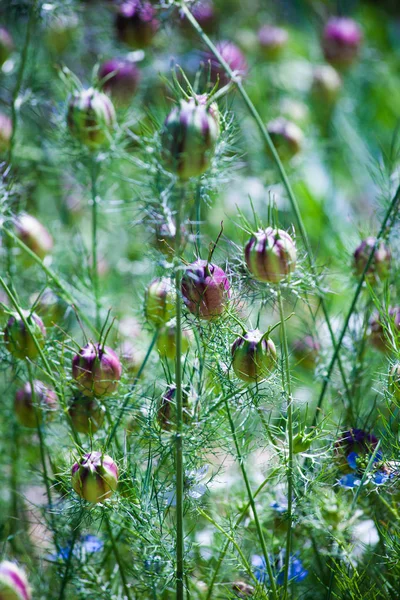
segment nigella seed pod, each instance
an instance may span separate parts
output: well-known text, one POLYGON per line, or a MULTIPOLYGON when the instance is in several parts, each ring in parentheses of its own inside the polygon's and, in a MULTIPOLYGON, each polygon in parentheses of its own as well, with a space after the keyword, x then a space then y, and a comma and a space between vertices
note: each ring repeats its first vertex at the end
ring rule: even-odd
MULTIPOLYGON (((25 213, 23 213, 15 218, 14 222, 15 232, 18 238, 34 253, 42 260, 50 253, 53 247, 53 238, 44 226, 33 216, 25 213)), ((23 259, 28 260, 24 252, 23 259)))
MULTIPOLYGON (((172 320, 163 327, 160 331, 157 340, 157 349, 161 356, 161 357, 171 359, 169 360, 174 360, 176 356, 176 325, 175 320, 172 320)), ((192 333, 188 330, 182 330, 181 343, 181 355, 185 355, 189 349, 190 343, 192 340, 192 333)))
MULTIPOLYGON (((372 260, 366 273, 366 279, 371 285, 375 283, 379 280, 384 281, 389 275, 391 263, 391 254, 390 250, 382 240, 377 245, 372 260)), ((359 276, 362 274, 366 266, 370 255, 376 242, 375 237, 368 237, 357 247, 354 253, 354 267, 355 273, 359 276)))
POLYGON ((6 115, 4 113, 0 113, 0 154, 7 152, 9 148, 12 135, 12 122, 10 118, 6 115))
POLYGON ((32 596, 30 587, 25 573, 16 563, 9 561, 2 561, 0 564, 0 600, 31 600, 32 596))
POLYGON ((0 27, 0 68, 4 64, 11 54, 14 49, 14 44, 11 36, 7 30, 3 27, 0 27))
POLYGON ((245 582, 241 581, 237 581, 232 584, 232 589, 235 594, 238 598, 245 598, 253 596, 255 592, 255 588, 249 584, 245 582))
POLYGON ((342 84, 342 80, 335 68, 330 65, 321 65, 314 70, 311 88, 311 93, 314 100, 315 100, 316 106, 323 108, 327 105, 330 107, 335 104, 341 90, 342 84))
POLYGON ((273 144, 281 160, 285 162, 290 160, 302 150, 304 136, 301 129, 294 123, 282 117, 278 117, 267 124, 267 130, 271 138, 273 144))
POLYGON ((389 307, 388 312, 388 319, 384 318, 377 312, 372 316, 369 323, 370 327, 370 340, 372 345, 381 352, 388 352, 390 349, 394 340, 395 345, 400 334, 400 306, 395 307, 389 307))
POLYGON ((45 412, 49 418, 53 417, 58 405, 56 393, 39 380, 33 381, 33 389, 34 393, 32 395, 32 388, 29 381, 24 386, 16 392, 14 406, 17 419, 22 426, 29 428, 35 428, 43 423, 43 416, 45 412))
MULTIPOLYGON (((221 41, 216 44, 217 50, 233 72, 236 77, 245 78, 248 73, 248 65, 245 57, 237 45, 229 41, 221 41)), ((230 78, 223 67, 213 53, 209 52, 203 57, 207 68, 209 64, 210 74, 210 82, 213 86, 218 80, 222 86, 230 82, 230 78)))
POLYGON ((40 347, 44 346, 46 334, 46 330, 42 321, 36 314, 23 310, 22 313, 29 327, 27 328, 23 320, 18 313, 13 314, 8 321, 4 331, 4 339, 7 350, 17 359, 29 359, 33 360, 38 357, 39 352, 37 347, 31 334, 32 333, 40 347))
POLYGON ((233 344, 231 349, 233 370, 238 378, 247 383, 259 382, 267 377, 274 369, 276 365, 277 354, 275 345, 271 339, 256 329, 249 331, 243 335, 238 337, 233 344))
POLYGON ((177 175, 180 179, 185 180, 202 175, 208 168, 216 146, 220 131, 217 106, 214 104, 207 108, 201 95, 188 101, 182 99, 178 106, 173 109, 166 119, 161 134, 162 158, 166 168, 177 175))
POLYGON ((92 88, 75 92, 68 102, 67 123, 71 135, 83 144, 93 149, 108 145, 116 122, 115 110, 111 100, 107 95, 92 88))
POLYGON ((103 63, 99 70, 98 75, 102 89, 109 94, 117 106, 125 106, 129 105, 138 87, 140 76, 139 70, 133 62, 124 59, 114 58, 103 63))
POLYGON ((159 25, 154 8, 147 0, 128 0, 119 6, 115 22, 118 39, 133 49, 139 49, 147 47, 151 44, 154 36, 158 29, 159 25))
POLYGON ((334 66, 343 67, 347 67, 351 65, 357 57, 362 41, 362 33, 360 27, 353 19, 342 17, 332 17, 326 24, 323 32, 322 41, 322 47, 324 54, 326 60, 334 66))
POLYGON ((76 14, 62 15, 58 15, 53 17, 45 31, 45 36, 47 44, 50 50, 57 54, 61 54, 67 50, 75 40, 78 32, 79 20, 76 14))
POLYGON ((289 37, 287 30, 280 27, 265 25, 258 31, 258 38, 259 44, 264 56, 269 59, 276 59, 280 55, 287 44, 289 37))
POLYGON ((105 410, 96 399, 83 396, 76 396, 72 401, 68 409, 68 412, 74 427, 78 433, 89 434, 95 433, 103 424, 105 414, 105 410))
POLYGON ((147 288, 145 296, 145 314, 148 321, 158 327, 170 320, 175 315, 175 291, 170 279, 166 278, 154 279, 147 288))
POLYGON ((121 377, 122 369, 121 364, 116 353, 111 348, 98 344, 89 343, 81 349, 78 354, 74 356, 72 363, 72 373, 82 393, 86 396, 91 397, 95 396, 100 397, 107 395, 111 395, 118 387, 118 383, 121 377))
POLYGON ((268 227, 263 231, 259 231, 253 235, 245 247, 245 260, 249 271, 255 279, 262 282, 277 283, 293 272, 296 266, 297 257, 297 253, 295 245, 290 235, 283 230, 268 227))
POLYGON ((319 343, 314 337, 310 335, 303 336, 305 337, 300 338, 294 342, 292 347, 294 356, 296 360, 297 364, 303 368, 309 370, 314 370, 321 348, 319 343))
POLYGON ((206 320, 210 320, 219 316, 225 311, 230 297, 230 286, 229 281, 224 271, 216 265, 205 260, 199 259, 187 267, 183 275, 181 285, 181 289, 184 302, 189 311, 198 318, 206 320))
MULTIPOLYGON (((174 430, 176 426, 176 384, 170 384, 160 400, 157 407, 157 420, 160 428, 166 431, 174 430)), ((200 408, 199 400, 193 389, 189 386, 185 386, 182 391, 183 420, 185 424, 189 424, 198 419, 200 408)))
POLYGON ((73 465, 72 470, 72 484, 73 488, 78 495, 90 503, 94 503, 103 502, 114 494, 117 488, 118 482, 118 469, 116 464, 111 457, 96 451, 84 455, 81 460, 73 465))

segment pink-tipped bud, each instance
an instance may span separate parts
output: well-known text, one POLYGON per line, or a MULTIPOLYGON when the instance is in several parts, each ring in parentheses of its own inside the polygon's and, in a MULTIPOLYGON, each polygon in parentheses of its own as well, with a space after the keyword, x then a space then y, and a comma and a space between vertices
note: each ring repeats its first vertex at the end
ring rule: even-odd
POLYGON ((311 93, 316 104, 316 106, 322 109, 327 106, 331 108, 336 103, 342 87, 342 80, 335 68, 330 65, 321 65, 314 69, 311 89, 311 93))
POLYGON ((123 106, 129 105, 138 87, 140 76, 139 70, 135 64, 129 60, 116 58, 107 61, 101 65, 98 73, 98 77, 101 83, 102 89, 110 95, 116 105, 123 106))
MULTIPOLYGON (((42 260, 50 253, 53 247, 53 238, 47 230, 36 218, 28 214, 24 213, 16 217, 14 223, 16 235, 26 246, 42 260)), ((25 252, 24 254, 24 260, 26 257, 25 252)))
MULTIPOLYGON (((161 357, 171 359, 169 360, 174 360, 176 356, 176 325, 175 320, 172 320, 163 327, 160 331, 157 340, 157 348, 161 356, 161 357)), ((192 332, 188 330, 182 330, 181 335, 181 355, 185 355, 189 348, 192 338, 192 332)))
MULTIPOLYGON (((389 275, 391 263, 391 252, 384 242, 380 241, 377 245, 373 257, 366 274, 366 280, 371 284, 375 283, 379 280, 384 281, 389 275)), ((368 237, 357 247, 354 253, 354 267, 355 273, 359 276, 362 274, 366 266, 370 255, 376 242, 375 237, 368 237)))
POLYGON ((7 350, 16 358, 21 360, 25 359, 29 359, 33 360, 37 358, 39 351, 35 343, 34 337, 40 348, 44 346, 46 334, 46 330, 41 319, 34 313, 27 311, 21 311, 29 327, 28 329, 23 320, 18 313, 13 314, 8 321, 4 331, 4 339, 7 350))
POLYGON ((175 315, 175 291, 170 279, 166 278, 156 279, 147 287, 145 297, 145 314, 148 321, 158 327, 170 320, 175 315))
MULTIPOLYGON (((161 428, 165 431, 170 431, 176 429, 176 385, 171 383, 160 400, 157 409, 157 420, 161 428)), ((183 420, 186 424, 192 423, 199 415, 200 406, 198 397, 192 388, 188 387, 183 387, 182 392, 183 420)))
MULTIPOLYGON (((244 78, 248 75, 248 64, 242 52, 237 45, 229 41, 221 41, 216 44, 216 48, 224 60, 237 77, 244 78)), ((225 85, 230 82, 231 78, 226 72, 224 68, 216 57, 209 51, 204 57, 207 73, 210 68, 210 78, 211 84, 215 84, 219 79, 220 85, 225 85)))
POLYGON ((0 27, 0 68, 4 64, 11 54, 14 49, 14 44, 12 38, 10 34, 4 27, 0 27))
POLYGON ((111 457, 96 451, 84 455, 81 460, 73 465, 72 470, 72 484, 73 488, 78 495, 90 503, 94 503, 103 502, 114 494, 117 488, 118 482, 118 470, 117 466, 111 457))
POLYGON ((269 227, 263 231, 259 231, 253 235, 245 247, 245 260, 248 268, 253 277, 259 281, 264 282, 277 283, 293 272, 296 266, 297 254, 295 245, 291 237, 286 231, 269 227))
POLYGON ((319 342, 314 338, 310 335, 307 335, 301 338, 300 338, 294 342, 292 347, 294 356, 297 363, 303 368, 309 370, 314 370, 321 348, 319 342))
POLYGON ((145 357, 143 351, 135 347, 135 345, 128 340, 123 341, 118 349, 118 353, 125 370, 131 375, 136 376, 138 373, 141 367, 145 357))
POLYGON ((105 414, 105 410, 96 399, 83 396, 76 396, 72 401, 68 409, 68 412, 74 427, 78 433, 89 434, 95 433, 103 424, 105 414))
POLYGON ((390 307, 388 311, 388 319, 384 318, 377 312, 371 317, 369 325, 370 325, 370 340, 372 345, 381 352, 388 352, 392 347, 394 342, 396 347, 398 346, 397 341, 400 334, 400 306, 390 307))
POLYGON ((298 126, 298 125, 282 117, 278 117, 267 124, 267 130, 271 138, 273 144, 279 156, 282 161, 288 161, 301 151, 304 137, 302 131, 298 126))
POLYGON ((78 354, 74 356, 72 363, 72 373, 82 393, 86 396, 91 397, 95 396, 100 397, 107 395, 111 395, 117 388, 122 372, 121 364, 117 355, 111 348, 98 344, 89 343, 81 349, 78 354))
POLYGON ((6 115, 4 113, 0 113, 0 154, 7 152, 9 148, 12 135, 12 122, 10 118, 6 115))
POLYGON ((152 42, 153 38, 159 27, 159 23, 156 17, 156 13, 151 3, 146 0, 129 0, 119 5, 115 23, 118 39, 133 49, 138 49, 148 47, 152 42))
POLYGON ((54 417, 54 413, 58 406, 57 397, 56 393, 39 380, 34 380, 33 385, 34 392, 32 395, 32 388, 29 381, 24 386, 16 392, 14 406, 16 415, 19 422, 22 426, 29 428, 35 428, 43 423, 44 412, 50 418, 54 417))
POLYGON ((2 561, 0 564, 0 600, 31 600, 32 596, 30 587, 25 573, 16 563, 8 561, 2 561))
MULTIPOLYGON (((192 14, 203 30, 207 33, 211 33, 215 30, 217 23, 217 19, 214 5, 211 0, 197 0, 190 8, 192 14)), ((195 35, 194 29, 182 11, 180 20, 180 24, 184 30, 189 35, 195 35)))
POLYGON ((287 30, 282 28, 270 25, 265 25, 258 31, 258 39, 260 47, 264 55, 268 59, 275 59, 280 55, 287 44, 289 37, 287 30))
POLYGON ((182 294, 185 304, 190 312, 200 319, 210 320, 223 314, 227 306, 230 296, 230 286, 229 281, 224 271, 215 264, 199 259, 187 267, 182 278, 181 288, 182 294))
POLYGON ((357 58, 362 41, 362 33, 360 27, 353 19, 342 17, 332 17, 326 24, 323 32, 322 41, 322 46, 324 54, 326 60, 334 66, 343 67, 350 66, 357 58))
POLYGON ((231 349, 233 370, 238 378, 247 383, 259 382, 267 377, 275 369, 277 356, 275 345, 269 337, 265 336, 258 330, 252 330, 238 337, 233 344, 231 349))
POLYGON ((93 88, 75 92, 68 102, 67 123, 71 135, 83 144, 93 149, 109 145, 116 120, 115 109, 109 97, 105 94, 93 88))

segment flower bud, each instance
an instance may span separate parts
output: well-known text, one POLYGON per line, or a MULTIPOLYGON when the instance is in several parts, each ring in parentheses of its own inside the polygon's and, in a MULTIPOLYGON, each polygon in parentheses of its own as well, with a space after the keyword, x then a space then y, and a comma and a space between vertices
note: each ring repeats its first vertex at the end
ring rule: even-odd
POLYGON ((29 381, 24 386, 16 392, 14 404, 15 412, 18 420, 21 425, 28 428, 35 428, 43 423, 43 413, 47 412, 49 417, 53 417, 58 405, 56 393, 39 380, 35 380, 33 383, 34 394, 32 394, 32 388, 29 381))
POLYGON ((111 136, 116 120, 115 109, 110 99, 107 95, 92 88, 76 92, 69 100, 67 116, 67 122, 71 135, 83 144, 91 148, 96 148, 108 145, 110 141, 111 136))
POLYGON ((15 563, 8 561, 2 561, 0 564, 0 600, 32 600, 31 590, 25 572, 15 563))
POLYGON ((242 581, 237 581, 232 584, 232 589, 235 594, 238 598, 245 598, 253 596, 255 593, 255 588, 247 583, 246 583, 242 581))
MULTIPOLYGON (((379 280, 384 281, 389 275, 391 263, 391 253, 388 247, 381 240, 375 249, 373 258, 366 273, 366 279, 371 285, 379 280)), ((375 237, 368 237, 357 247, 354 253, 354 267, 355 273, 359 276, 361 276, 367 264, 369 257, 376 242, 375 237)))
POLYGON ((274 146, 279 156, 282 161, 288 161, 301 151, 303 143, 303 134, 300 128, 294 123, 282 117, 278 117, 267 124, 267 130, 270 136, 274 146))
POLYGON ((296 266, 297 254, 295 245, 290 235, 283 230, 268 227, 263 231, 259 231, 253 235, 245 247, 245 259, 248 269, 255 279, 262 282, 277 283, 293 272, 296 266))
POLYGON ((218 117, 218 110, 215 104, 208 108, 205 104, 202 96, 188 100, 181 100, 179 105, 172 110, 165 121, 161 135, 162 153, 162 158, 166 168, 170 171, 176 173, 180 179, 185 180, 199 176, 207 170, 210 164, 220 132, 218 117))
POLYGON ((382 352, 387 352, 391 346, 392 336, 394 336, 395 343, 400 333, 400 307, 396 306, 397 307, 390 307, 388 311, 388 319, 382 319, 381 315, 377 312, 370 318, 370 339, 371 343, 374 347, 382 352))
POLYGON ((265 336, 257 329, 249 331, 243 335, 238 337, 233 344, 231 349, 233 370, 238 378, 245 382, 249 383, 258 382, 266 378, 274 369, 276 365, 277 354, 275 345, 269 337, 265 336))
POLYGON ((111 457, 96 451, 84 455, 81 460, 73 465, 72 470, 72 484, 73 488, 78 495, 87 501, 93 503, 103 502, 111 496, 116 491, 118 483, 118 470, 117 466, 111 457))
MULTIPOLYGON (((241 50, 233 43, 229 41, 221 41, 216 44, 217 50, 236 76, 244 79, 248 73, 248 64, 241 50)), ((210 78, 211 84, 215 84, 219 79, 220 85, 225 85, 231 81, 230 77, 213 53, 209 52, 205 55, 206 68, 210 64, 210 78)))
POLYGON ((293 438, 293 454, 306 452, 311 446, 312 442, 314 438, 314 433, 308 434, 303 433, 305 432, 298 432, 293 438))
MULTIPOLYGON (((194 3, 190 8, 193 16, 205 32, 209 34, 215 30, 217 23, 217 21, 214 4, 211 0, 200 0, 194 3)), ((183 12, 181 14, 180 24, 184 30, 188 35, 192 35, 194 31, 192 26, 188 21, 188 20, 183 12)))
POLYGON ((159 26, 159 22, 156 18, 155 10, 147 0, 129 0, 119 5, 115 23, 118 39, 133 49, 139 49, 144 48, 150 45, 159 26))
POLYGON ((301 338, 300 338, 294 342, 292 347, 294 355, 298 364, 303 368, 309 370, 314 370, 321 348, 319 342, 310 335, 307 335, 301 338))
POLYGON ((229 281, 224 271, 215 264, 199 259, 187 267, 182 278, 181 289, 184 301, 189 311, 198 318, 206 320, 210 320, 221 315, 225 311, 230 295, 230 286, 229 281))
POLYGON ((325 26, 322 38, 322 47, 324 54, 326 60, 334 66, 344 67, 350 66, 356 59, 362 42, 362 34, 359 26, 353 19, 342 17, 332 17, 325 26))
POLYGON ((46 327, 53 325, 64 318, 66 310, 66 306, 62 299, 53 292, 50 288, 46 288, 43 293, 31 295, 31 304, 35 306, 37 313, 43 321, 46 327))
MULTIPOLYGON (((176 325, 175 320, 172 320, 163 327, 160 331, 157 340, 157 348, 162 358, 167 358, 171 360, 175 359, 176 355, 176 325)), ((181 341, 181 355, 185 355, 189 348, 192 337, 190 330, 182 330, 181 341)))
POLYGON ((267 59, 276 59, 281 53, 284 48, 287 44, 289 36, 287 30, 279 27, 269 25, 265 25, 258 31, 258 39, 262 52, 267 59))
POLYGON ((145 296, 145 314, 148 321, 158 327, 170 320, 175 315, 175 293, 174 288, 171 282, 168 278, 163 278, 161 279, 155 279, 147 288, 145 296))
POLYGON ((17 359, 29 359, 33 360, 37 357, 39 353, 30 331, 36 339, 40 347, 44 346, 46 334, 46 330, 41 319, 36 314, 29 311, 21 311, 31 330, 27 329, 24 322, 18 313, 13 314, 8 321, 4 331, 4 339, 7 350, 17 359))
MULTIPOLYGON (((53 247, 53 238, 44 226, 33 216, 25 213, 23 213, 15 218, 14 224, 17 237, 33 252, 42 260, 50 253, 53 247)), ((24 252, 24 260, 27 260, 24 252)))
POLYGON ((53 17, 45 31, 46 41, 49 48, 56 54, 61 54, 67 50, 73 43, 78 32, 79 20, 76 14, 62 14, 53 17))
POLYGON ((68 409, 68 412, 74 427, 77 432, 84 434, 93 434, 102 426, 105 414, 105 410, 96 399, 83 396, 76 396, 72 401, 68 409))
POLYGON ((122 369, 121 364, 116 353, 111 348, 98 344, 89 343, 81 349, 78 354, 74 356, 72 363, 72 373, 82 393, 87 397, 110 395, 117 389, 119 381, 121 377, 122 369))
POLYGON ((129 105, 137 89, 140 78, 140 74, 139 70, 135 64, 129 60, 114 58, 103 63, 99 70, 98 75, 102 88, 105 92, 109 93, 115 104, 121 106, 125 106, 129 105))
POLYGON ((9 148, 12 135, 12 122, 10 118, 6 115, 4 113, 0 113, 0 154, 7 152, 9 148))
MULTIPOLYGON (((171 383, 160 400, 157 409, 157 420, 161 428, 165 431, 170 431, 175 429, 176 425, 176 385, 171 383)), ((189 424, 199 417, 200 406, 198 396, 190 386, 186 386, 182 388, 183 423, 189 424)))
POLYGON ((321 65, 314 69, 311 89, 311 93, 317 104, 323 108, 327 106, 332 107, 335 103, 339 95, 342 85, 342 80, 338 72, 330 65, 321 65))
POLYGON ((145 357, 143 352, 135 347, 130 341, 126 340, 119 346, 118 353, 120 357, 125 370, 131 375, 136 376, 140 369, 145 357))

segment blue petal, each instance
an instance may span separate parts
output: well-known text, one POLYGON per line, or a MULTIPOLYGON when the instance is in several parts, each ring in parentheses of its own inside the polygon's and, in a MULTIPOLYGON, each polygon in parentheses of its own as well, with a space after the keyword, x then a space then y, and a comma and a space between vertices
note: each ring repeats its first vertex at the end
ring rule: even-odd
POLYGON ((351 468, 355 470, 357 469, 357 460, 359 456, 358 453, 354 452, 350 452, 347 456, 347 461, 350 467, 351 468))
POLYGON ((348 475, 343 476, 338 482, 341 487, 348 488, 352 488, 356 487, 360 485, 361 481, 360 477, 354 474, 346 474, 348 475))

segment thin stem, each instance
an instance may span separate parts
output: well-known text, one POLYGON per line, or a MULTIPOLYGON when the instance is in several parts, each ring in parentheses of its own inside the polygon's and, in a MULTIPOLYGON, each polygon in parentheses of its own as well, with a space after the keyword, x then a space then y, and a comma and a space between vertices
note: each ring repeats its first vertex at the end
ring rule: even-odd
POLYGON ((286 551, 284 573, 284 588, 283 597, 284 599, 288 597, 289 568, 292 545, 292 517, 294 485, 293 478, 293 421, 292 404, 293 400, 292 395, 290 370, 289 361, 289 353, 286 330, 286 322, 284 318, 284 314, 281 290, 278 288, 278 296, 281 327, 281 343, 283 351, 283 386, 287 402, 287 421, 286 434, 288 441, 288 458, 287 465, 288 503, 287 515, 288 525, 286 543, 286 551))
POLYGON ((182 365, 181 361, 182 345, 182 318, 181 283, 181 265, 180 261, 181 237, 181 212, 185 194, 185 187, 183 184, 179 192, 176 213, 175 265, 176 309, 176 357, 175 374, 176 396, 176 524, 176 596, 177 600, 183 600, 184 594, 184 533, 183 522, 184 518, 183 511, 184 481, 183 458, 183 443, 182 434, 183 417, 182 394, 182 365))
POLYGON ((99 331, 101 327, 100 312, 99 281, 98 264, 98 241, 97 237, 98 223, 98 202, 97 187, 98 169, 93 157, 91 168, 91 197, 92 219, 92 280, 95 304, 95 319, 96 329, 99 331))
MULTIPOLYGON (((197 253, 201 253, 200 252, 201 226, 201 186, 199 182, 196 191, 195 206, 196 214, 195 219, 196 217, 196 243, 195 245, 197 253)), ((197 258, 201 258, 199 254, 197 258)))
POLYGON ((118 564, 120 574, 124 589, 126 597, 131 600, 131 597, 124 568, 115 539, 113 535, 111 526, 107 516, 105 516, 105 521, 107 530, 111 543, 117 564, 118 564))
POLYGON ((79 522, 76 527, 73 528, 72 540, 69 549, 69 553, 68 555, 64 573, 61 584, 58 600, 64 600, 65 592, 69 577, 69 573, 72 562, 73 554, 74 549, 78 534, 79 530, 79 522))
POLYGON ((268 552, 266 546, 265 540, 262 529, 250 484, 240 447, 236 432, 235 424, 234 424, 230 410, 228 401, 225 399, 225 406, 235 446, 237 457, 245 484, 251 508, 253 512, 255 525, 266 565, 269 580, 274 600, 278 600, 275 578, 272 569, 268 552))

